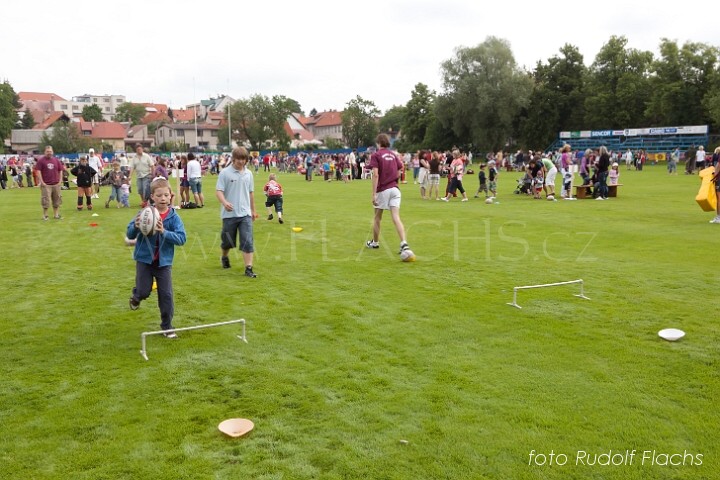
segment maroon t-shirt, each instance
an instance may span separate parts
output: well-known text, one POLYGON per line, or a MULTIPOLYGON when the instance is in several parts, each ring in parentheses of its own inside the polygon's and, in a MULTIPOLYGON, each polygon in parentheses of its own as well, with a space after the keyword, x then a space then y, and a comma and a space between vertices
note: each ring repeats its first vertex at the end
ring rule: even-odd
POLYGON ((46 184, 51 185, 55 185, 61 182, 62 178, 62 172, 65 168, 63 164, 55 157, 50 157, 42 156, 37 162, 35 166, 36 171, 40 172, 42 180, 46 184))
POLYGON ((398 173, 403 167, 401 160, 391 151, 387 149, 381 149, 371 155, 369 166, 371 169, 378 168, 378 174, 377 193, 398 186, 398 173))

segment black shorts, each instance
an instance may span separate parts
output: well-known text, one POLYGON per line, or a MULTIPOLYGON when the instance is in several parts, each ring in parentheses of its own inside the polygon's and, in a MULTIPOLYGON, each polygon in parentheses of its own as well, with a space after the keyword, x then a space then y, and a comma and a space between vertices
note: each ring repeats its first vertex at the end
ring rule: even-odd
POLYGON ((281 213, 283 212, 283 197, 281 196, 268 196, 266 200, 265 205, 266 207, 270 207, 275 206, 275 208, 276 212, 281 213))

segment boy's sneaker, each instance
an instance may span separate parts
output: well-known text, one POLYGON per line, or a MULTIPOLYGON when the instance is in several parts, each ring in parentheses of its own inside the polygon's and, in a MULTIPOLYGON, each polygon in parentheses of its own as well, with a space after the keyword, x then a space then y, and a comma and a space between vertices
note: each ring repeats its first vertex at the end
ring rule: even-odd
POLYGON ((378 242, 370 240, 366 242, 366 247, 369 248, 376 249, 380 248, 379 242, 378 242))
POLYGON ((230 266, 229 257, 221 257, 221 263, 223 268, 226 269, 230 268, 230 266))
POLYGON ((282 218, 283 217, 279 217, 278 219, 280 224, 283 224, 284 222, 282 218))
POLYGON ((267 218, 267 220, 271 220, 273 219, 273 215, 271 214, 269 214, 267 218))
POLYGON ((174 332, 170 332, 166 333, 162 333, 165 338, 174 339, 178 338, 178 335, 174 332))
POLYGON ((408 243, 403 241, 400 245, 400 249, 399 253, 401 253, 404 251, 409 249, 410 248, 408 244, 408 243))
POLYGON ((246 266, 245 271, 245 276, 252 278, 256 278, 257 276, 258 275, 254 273, 252 267, 250 266, 246 266))
POLYGON ((440 200, 445 202, 449 202, 448 198, 444 197, 441 197, 440 200))
POLYGON ((136 300, 132 297, 130 297, 129 302, 129 306, 131 310, 136 310, 139 308, 140 302, 136 300))
POLYGON ((716 216, 713 220, 712 220, 708 222, 712 224, 716 224, 720 223, 720 216, 716 216))

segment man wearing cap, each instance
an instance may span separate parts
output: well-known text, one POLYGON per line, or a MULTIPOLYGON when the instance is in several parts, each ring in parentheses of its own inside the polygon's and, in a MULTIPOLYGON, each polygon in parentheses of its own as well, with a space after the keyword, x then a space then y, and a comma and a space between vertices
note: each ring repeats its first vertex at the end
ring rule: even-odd
POLYGON ((150 186, 151 182, 154 177, 154 163, 151 156, 143 151, 143 146, 139 143, 135 144, 136 155, 130 162, 130 169, 128 175, 129 178, 134 171, 136 175, 138 193, 141 198, 141 204, 142 208, 146 207, 150 194, 150 186))
POLYGON ((102 173, 103 163, 99 155, 96 154, 93 148, 89 148, 88 164, 96 173, 92 179, 93 188, 93 192, 92 198, 99 198, 100 184, 100 177, 102 173))

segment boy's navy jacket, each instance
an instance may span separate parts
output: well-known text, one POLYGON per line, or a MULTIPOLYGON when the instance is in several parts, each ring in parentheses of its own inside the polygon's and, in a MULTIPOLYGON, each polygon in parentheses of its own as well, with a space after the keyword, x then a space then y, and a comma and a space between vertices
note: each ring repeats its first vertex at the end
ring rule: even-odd
POLYGON ((153 264, 153 254, 159 238, 159 266, 162 267, 172 265, 174 254, 174 245, 184 245, 186 241, 186 234, 183 223, 180 217, 171 207, 170 212, 163 221, 163 225, 165 232, 161 234, 155 234, 148 237, 144 236, 135 225, 135 216, 128 225, 126 235, 130 239, 137 239, 133 255, 133 259, 138 262, 149 264, 153 264))

